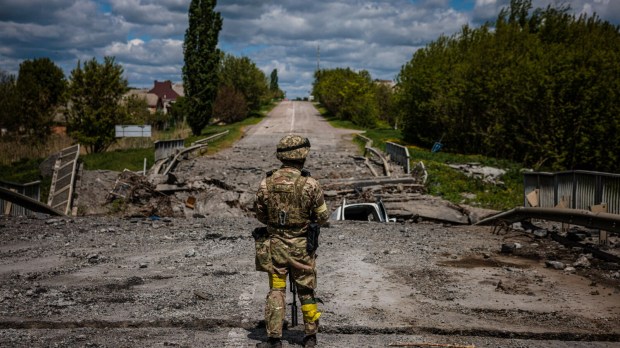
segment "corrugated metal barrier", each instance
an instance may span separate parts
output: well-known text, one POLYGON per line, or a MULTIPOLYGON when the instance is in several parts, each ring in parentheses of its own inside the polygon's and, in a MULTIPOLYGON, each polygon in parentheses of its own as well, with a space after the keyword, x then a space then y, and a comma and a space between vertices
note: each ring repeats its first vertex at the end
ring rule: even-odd
POLYGON ((48 199, 48 205, 53 208, 66 214, 70 213, 73 197, 74 185, 78 159, 80 151, 80 144, 63 149, 60 153, 55 165, 50 192, 48 199))
MULTIPOLYGON (((40 201, 40 181, 31 182, 31 183, 22 184, 0 181, 0 187, 2 187, 28 197, 38 201, 40 201)), ((32 211, 19 205, 0 199, 0 215, 23 216, 30 216, 34 214, 32 211)))
POLYGON ((173 140, 163 140, 154 142, 155 150, 155 156, 154 160, 157 161, 169 157, 173 156, 181 150, 185 148, 185 139, 175 139, 173 140))
POLYGON ((386 152, 389 154, 391 159, 397 163, 403 166, 404 172, 409 175, 410 171, 410 156, 407 147, 403 146, 390 142, 386 142, 386 152))
POLYGON ((531 206, 526 196, 535 190, 538 190, 538 207, 554 207, 563 202, 566 208, 589 210, 592 205, 607 204, 607 213, 620 214, 620 174, 616 174, 599 172, 577 170, 553 173, 537 172, 524 173, 524 206, 531 206))

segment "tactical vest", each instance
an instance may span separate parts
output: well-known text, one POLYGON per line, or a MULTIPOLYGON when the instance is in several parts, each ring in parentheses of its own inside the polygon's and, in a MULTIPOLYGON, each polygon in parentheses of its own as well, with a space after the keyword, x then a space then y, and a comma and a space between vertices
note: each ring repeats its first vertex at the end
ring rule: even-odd
POLYGON ((290 173, 287 182, 274 182, 274 177, 282 177, 277 172, 272 175, 268 176, 266 181, 268 194, 267 205, 268 203, 268 217, 270 226, 277 229, 294 229, 304 227, 309 221, 310 212, 307 207, 304 207, 303 190, 308 178, 298 173, 290 173))

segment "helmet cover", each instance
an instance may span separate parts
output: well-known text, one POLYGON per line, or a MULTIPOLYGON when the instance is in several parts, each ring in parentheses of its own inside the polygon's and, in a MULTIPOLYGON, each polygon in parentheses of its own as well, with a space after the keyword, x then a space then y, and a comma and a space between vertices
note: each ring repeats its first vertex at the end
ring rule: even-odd
POLYGON ((281 161, 304 161, 309 152, 310 146, 309 139, 298 135, 287 135, 281 139, 277 146, 277 150, 276 157, 281 161))

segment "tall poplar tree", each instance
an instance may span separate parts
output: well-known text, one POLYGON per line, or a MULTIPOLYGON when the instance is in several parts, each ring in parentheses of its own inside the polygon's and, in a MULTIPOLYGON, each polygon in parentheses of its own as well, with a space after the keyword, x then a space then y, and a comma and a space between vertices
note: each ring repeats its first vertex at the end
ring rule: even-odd
POLYGON ((277 69, 274 69, 271 74, 270 77, 270 89, 272 93, 276 93, 279 89, 278 80, 278 73, 277 69))
POLYGON ((217 4, 217 0, 192 0, 189 9, 189 26, 185 33, 184 48, 184 56, 185 64, 183 68, 183 77, 186 106, 187 121, 194 135, 200 135, 203 128, 207 125, 212 114, 212 106, 217 95, 218 87, 218 70, 221 53, 217 47, 219 33, 222 27, 223 20, 219 12, 213 11, 217 4))

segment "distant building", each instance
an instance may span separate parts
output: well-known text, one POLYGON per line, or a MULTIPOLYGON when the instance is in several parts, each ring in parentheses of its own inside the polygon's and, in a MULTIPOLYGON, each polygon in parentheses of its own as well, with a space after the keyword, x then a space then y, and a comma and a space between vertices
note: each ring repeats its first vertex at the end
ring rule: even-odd
POLYGON ((373 81, 377 84, 382 85, 392 88, 393 88, 397 85, 396 84, 394 81, 390 80, 384 80, 376 79, 373 81))
POLYGON ((184 89, 183 84, 174 84, 173 83, 172 88, 179 96, 184 97, 184 89))
POLYGON ((163 101, 157 94, 151 93, 145 89, 132 89, 123 96, 123 101, 131 97, 134 97, 145 100, 148 106, 149 112, 153 114, 159 111, 165 112, 164 105, 163 101))
POLYGON ((163 112, 167 113, 172 104, 180 97, 184 96, 184 90, 182 84, 174 84, 174 86, 170 80, 160 82, 156 80, 154 82, 154 87, 147 92, 157 95, 161 100, 163 104, 163 112))

